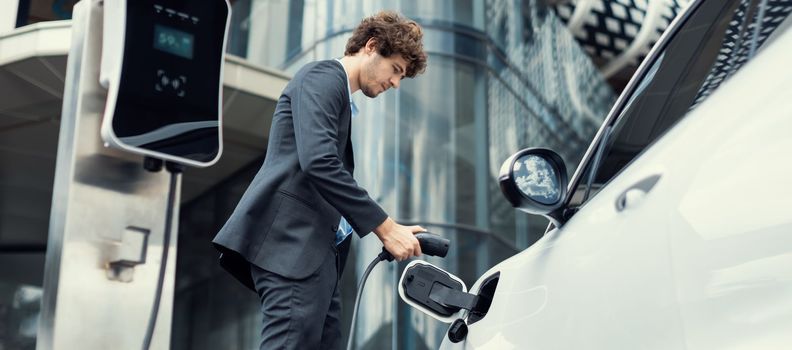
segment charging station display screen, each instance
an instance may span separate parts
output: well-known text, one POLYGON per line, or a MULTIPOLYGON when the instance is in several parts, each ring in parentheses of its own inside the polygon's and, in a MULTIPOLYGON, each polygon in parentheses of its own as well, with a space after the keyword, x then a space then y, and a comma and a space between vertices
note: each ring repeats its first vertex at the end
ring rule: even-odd
POLYGON ((229 10, 226 0, 127 0, 126 34, 124 48, 124 61, 112 125, 113 132, 118 141, 127 146, 205 164, 217 158, 221 150, 220 110, 221 64, 224 58, 224 37, 229 10))
POLYGON ((154 25, 154 48, 166 52, 189 59, 193 59, 193 48, 194 36, 186 32, 162 25, 154 25))

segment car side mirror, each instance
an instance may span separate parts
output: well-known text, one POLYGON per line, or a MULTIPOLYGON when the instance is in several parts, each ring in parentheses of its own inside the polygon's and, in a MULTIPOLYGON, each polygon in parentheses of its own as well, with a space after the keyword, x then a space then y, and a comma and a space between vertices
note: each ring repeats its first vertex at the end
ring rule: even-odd
POLYGON ((544 148, 528 148, 520 151, 509 157, 501 166, 499 177, 499 185, 503 194, 512 206, 525 212, 545 216, 558 228, 563 223, 562 208, 567 192, 568 179, 565 165, 562 158, 552 150, 544 148))

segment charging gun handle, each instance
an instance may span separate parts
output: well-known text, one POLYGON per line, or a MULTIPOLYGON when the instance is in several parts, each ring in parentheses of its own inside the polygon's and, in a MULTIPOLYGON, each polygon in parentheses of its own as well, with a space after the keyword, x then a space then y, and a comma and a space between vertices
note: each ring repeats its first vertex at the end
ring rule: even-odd
POLYGON ((415 236, 419 241, 421 247, 422 253, 432 256, 445 257, 448 251, 450 241, 437 235, 425 232, 415 234, 415 236))
MULTIPOLYGON (((445 257, 448 251, 450 241, 437 235, 426 232, 415 233, 415 236, 418 240, 423 254, 434 256, 445 257)), ((394 261, 394 257, 383 247, 382 252, 379 254, 380 260, 394 261)))

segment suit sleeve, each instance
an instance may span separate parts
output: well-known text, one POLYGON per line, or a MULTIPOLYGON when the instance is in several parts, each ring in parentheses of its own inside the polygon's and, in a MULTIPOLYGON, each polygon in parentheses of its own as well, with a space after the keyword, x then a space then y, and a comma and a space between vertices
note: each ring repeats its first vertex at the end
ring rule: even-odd
POLYGON ((334 70, 320 64, 311 68, 303 77, 291 100, 292 112, 298 156, 301 168, 324 198, 343 215, 361 237, 366 235, 385 220, 388 216, 384 211, 353 178, 352 174, 345 170, 339 155, 338 129, 343 109, 348 106, 345 102, 347 88, 345 79, 334 70))

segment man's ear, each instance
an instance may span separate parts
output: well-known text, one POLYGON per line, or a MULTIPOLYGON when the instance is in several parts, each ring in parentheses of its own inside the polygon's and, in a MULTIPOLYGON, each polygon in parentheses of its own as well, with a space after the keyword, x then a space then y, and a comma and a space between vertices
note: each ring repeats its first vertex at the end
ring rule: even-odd
POLYGON ((375 38, 369 38, 365 45, 364 49, 366 54, 369 54, 377 52, 377 42, 375 38))

